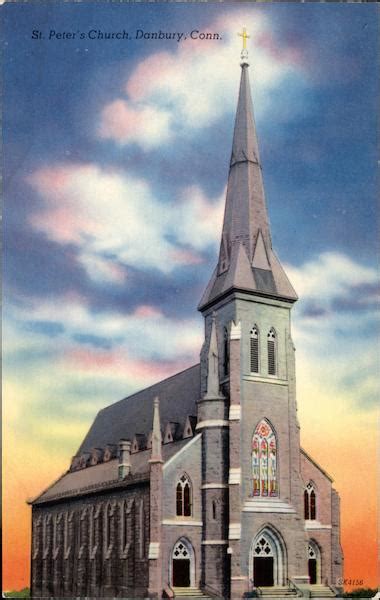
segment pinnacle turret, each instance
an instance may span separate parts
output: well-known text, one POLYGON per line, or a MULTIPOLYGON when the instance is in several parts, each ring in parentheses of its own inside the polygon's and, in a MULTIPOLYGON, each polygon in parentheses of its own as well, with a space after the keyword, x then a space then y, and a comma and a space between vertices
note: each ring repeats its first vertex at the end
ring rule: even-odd
POLYGON ((162 463, 162 451, 161 446, 162 442, 162 438, 160 422, 159 403, 159 398, 155 396, 153 403, 153 417, 152 440, 152 445, 150 463, 162 463))

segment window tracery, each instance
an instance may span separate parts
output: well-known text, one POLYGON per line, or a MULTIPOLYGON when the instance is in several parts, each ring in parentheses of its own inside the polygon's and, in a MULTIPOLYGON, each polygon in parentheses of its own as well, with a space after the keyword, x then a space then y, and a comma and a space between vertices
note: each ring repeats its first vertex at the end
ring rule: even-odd
POLYGON ((273 557, 274 555, 273 549, 272 546, 266 536, 263 534, 258 541, 254 549, 254 556, 267 557, 273 557))
POLYGON ((178 559, 190 559, 190 553, 187 547, 182 540, 179 540, 176 544, 173 550, 173 558, 178 559))
POLYGON ((176 490, 176 516, 191 516, 192 507, 191 490, 191 482, 188 476, 185 474, 181 476, 181 477, 177 485, 176 490))
POLYGON ((277 474, 277 446, 276 437, 274 432, 266 419, 263 419, 257 426, 254 433, 252 441, 252 463, 253 485, 253 496, 268 496, 273 497, 278 495, 277 474))
POLYGON ((305 520, 316 520, 316 494, 313 483, 309 482, 304 492, 304 516, 305 520))

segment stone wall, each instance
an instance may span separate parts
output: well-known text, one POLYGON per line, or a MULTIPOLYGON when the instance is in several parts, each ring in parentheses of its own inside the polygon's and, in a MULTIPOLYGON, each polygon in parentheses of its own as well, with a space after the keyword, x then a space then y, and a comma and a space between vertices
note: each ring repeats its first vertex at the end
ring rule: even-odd
POLYGON ((149 508, 149 487, 147 483, 136 485, 132 485, 127 489, 93 495, 80 498, 33 506, 32 519, 32 563, 31 586, 33 597, 82 597, 145 596, 148 584, 149 508))

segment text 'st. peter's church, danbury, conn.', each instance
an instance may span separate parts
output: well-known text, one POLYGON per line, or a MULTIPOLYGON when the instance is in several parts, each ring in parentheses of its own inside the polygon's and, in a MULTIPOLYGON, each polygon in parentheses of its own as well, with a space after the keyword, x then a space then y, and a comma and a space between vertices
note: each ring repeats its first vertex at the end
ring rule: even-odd
POLYGON ((247 50, 242 49, 241 78, 218 263, 198 307, 205 320, 205 339, 198 364, 99 411, 67 472, 32 502, 32 593, 34 597, 170 597, 185 596, 242 598, 245 594, 272 597, 333 597, 337 592, 335 586, 342 574, 343 560, 340 543, 339 498, 329 475, 300 446, 300 428, 297 415, 294 348, 291 336, 290 312, 297 296, 272 248, 249 84, 247 50))

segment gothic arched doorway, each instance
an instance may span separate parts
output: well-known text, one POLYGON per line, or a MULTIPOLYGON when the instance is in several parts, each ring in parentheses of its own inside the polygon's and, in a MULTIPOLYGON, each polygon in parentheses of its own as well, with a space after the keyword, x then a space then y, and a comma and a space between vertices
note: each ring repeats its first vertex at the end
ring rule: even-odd
POLYGON ((318 545, 311 539, 308 546, 308 572, 310 580, 310 584, 316 584, 320 583, 321 579, 321 564, 320 551, 318 545))
POLYGON ((254 539, 251 547, 250 558, 250 577, 255 587, 270 587, 276 585, 284 585, 286 569, 285 560, 285 551, 283 542, 280 536, 271 527, 264 527, 254 539))
POLYGON ((189 541, 184 538, 180 538, 176 543, 173 549, 171 558, 172 576, 171 578, 173 587, 193 587, 195 578, 194 551, 189 541))

